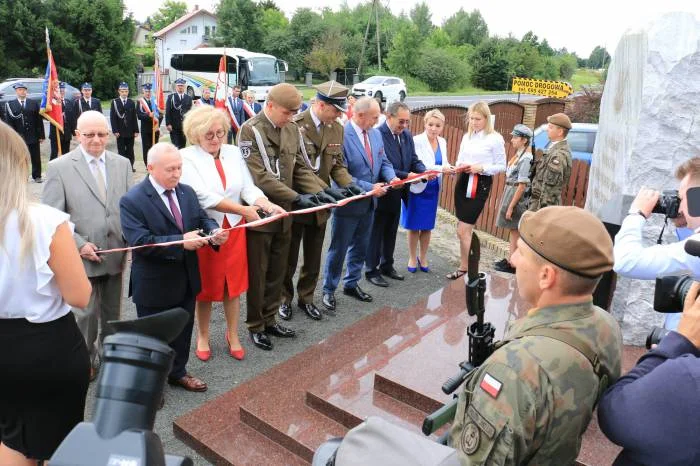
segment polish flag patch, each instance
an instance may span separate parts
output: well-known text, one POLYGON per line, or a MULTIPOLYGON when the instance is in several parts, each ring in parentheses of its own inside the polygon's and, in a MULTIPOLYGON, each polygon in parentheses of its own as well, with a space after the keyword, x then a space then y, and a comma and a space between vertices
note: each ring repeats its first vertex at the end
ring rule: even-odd
POLYGON ((486 392, 495 399, 500 392, 502 387, 502 383, 488 373, 486 373, 480 384, 480 388, 486 392))

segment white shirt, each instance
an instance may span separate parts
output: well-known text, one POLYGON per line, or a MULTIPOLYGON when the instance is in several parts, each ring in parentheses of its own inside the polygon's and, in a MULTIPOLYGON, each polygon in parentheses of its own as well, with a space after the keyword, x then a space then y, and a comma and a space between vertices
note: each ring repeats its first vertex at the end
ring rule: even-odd
POLYGON ((645 220, 641 215, 633 214, 626 217, 623 221, 620 229, 615 238, 614 251, 614 271, 625 277, 638 279, 653 280, 658 276, 671 274, 690 273, 696 280, 700 279, 700 258, 689 255, 684 250, 685 240, 671 244, 655 245, 648 247, 643 246, 642 232, 645 220))
MULTIPOLYGON (((164 192, 168 190, 161 186, 153 177, 149 175, 148 178, 152 185, 159 195, 161 199, 164 203, 166 207, 172 216, 172 211, 170 207, 169 196, 164 192)), ((173 189, 172 198, 181 214, 182 216, 182 211, 179 205, 179 202, 176 194, 173 189)))
POLYGON ((108 185, 106 173, 106 162, 105 160, 106 156, 104 151, 100 156, 96 158, 90 154, 85 151, 81 144, 79 145, 80 149, 89 168, 94 176, 96 167, 100 169, 106 189, 108 185), (96 159, 97 161, 97 165, 91 162, 96 159))
POLYGON ((317 133, 318 131, 319 133, 323 124, 320 120, 315 114, 313 110, 313 108, 310 109, 310 114, 313 121, 315 125, 317 133))
POLYGON ((503 137, 498 132, 494 131, 488 135, 484 130, 477 133, 473 133, 470 138, 467 132, 465 133, 461 142, 456 164, 462 163, 467 164, 481 164, 483 167, 483 172, 487 175, 493 176, 506 170, 506 157, 503 137))
MULTIPOLYGON (((29 215, 33 226, 34 240, 33 248, 24 258, 20 258, 20 236, 16 212, 12 212, 8 217, 0 251, 0 318, 24 318, 31 322, 38 323, 54 321, 70 312, 70 307, 63 299, 52 271, 48 265, 50 254, 50 246, 58 226, 69 220, 69 215, 45 204, 31 204, 29 210, 29 215)), ((71 232, 73 232, 73 225, 68 221, 71 232)))
MULTIPOLYGON (((353 128, 354 129, 361 144, 364 148, 365 135, 364 137, 365 130, 361 128, 351 119, 350 121, 353 128)), ((371 130, 366 130, 367 134, 367 139, 371 149, 371 141, 369 137, 369 131, 371 130)))

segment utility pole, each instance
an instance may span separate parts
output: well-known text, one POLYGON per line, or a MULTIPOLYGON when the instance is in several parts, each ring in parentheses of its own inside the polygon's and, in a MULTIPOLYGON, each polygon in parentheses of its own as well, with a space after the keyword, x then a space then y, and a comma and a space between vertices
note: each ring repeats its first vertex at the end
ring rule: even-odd
POLYGON ((379 12, 379 5, 378 0, 374 0, 375 17, 376 27, 376 39, 377 45, 378 67, 381 72, 382 65, 381 64, 380 36, 379 12))
POLYGON ((361 70, 363 62, 366 45, 368 40, 370 25, 372 21, 373 15, 376 27, 376 37, 378 61, 378 67, 381 71, 381 59, 380 38, 379 15, 379 4, 378 0, 372 0, 372 5, 369 14, 360 56, 358 63, 357 74, 361 76, 361 70))

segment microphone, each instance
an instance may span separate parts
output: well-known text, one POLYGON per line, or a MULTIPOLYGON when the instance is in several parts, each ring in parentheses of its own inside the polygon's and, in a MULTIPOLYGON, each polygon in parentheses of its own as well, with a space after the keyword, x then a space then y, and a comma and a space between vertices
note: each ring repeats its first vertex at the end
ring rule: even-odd
POLYGON ((688 237, 685 243, 684 248, 685 252, 691 255, 696 257, 700 257, 700 233, 692 235, 688 237))

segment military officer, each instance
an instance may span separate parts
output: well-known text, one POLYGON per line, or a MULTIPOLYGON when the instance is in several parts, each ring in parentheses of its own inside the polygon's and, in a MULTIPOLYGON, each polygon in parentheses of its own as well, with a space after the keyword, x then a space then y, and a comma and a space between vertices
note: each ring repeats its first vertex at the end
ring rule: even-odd
MULTIPOLYGON (((82 96, 75 102, 73 104, 73 110, 71 114, 73 118, 71 127, 74 129, 77 128, 77 120, 84 111, 94 110, 102 113, 101 103, 99 99, 92 97, 92 91, 93 91, 91 83, 86 82, 81 85, 81 92, 82 96)), ((77 135, 73 134, 73 136, 77 138, 77 135)))
MULTIPOLYGON (((271 88, 263 111, 244 124, 239 134, 238 144, 256 186, 261 189, 269 200, 288 211, 295 205, 300 208, 313 207, 325 202, 334 202, 333 198, 322 191, 328 186, 314 174, 301 154, 299 128, 291 121, 301 102, 301 96, 294 86, 284 83, 271 88)), ((273 346, 268 335, 283 337, 294 337, 296 332, 277 323, 275 318, 280 302, 280 294, 289 251, 292 219, 287 217, 247 231, 248 276, 249 284, 247 295, 247 325, 254 344, 262 349, 271 350, 273 346)))
POLYGON ((166 116, 165 114, 166 127, 170 133, 171 142, 178 148, 184 148, 186 144, 186 139, 183 132, 182 122, 186 113, 191 109, 193 104, 192 99, 189 95, 185 93, 185 80, 180 78, 175 81, 176 88, 176 92, 169 95, 166 102, 166 116))
POLYGON ((125 82, 121 82, 118 89, 119 97, 113 100, 110 109, 110 122, 112 131, 116 137, 118 153, 129 160, 132 168, 132 172, 135 172, 134 165, 135 160, 134 151, 134 139, 139 133, 139 129, 137 121, 136 106, 132 100, 128 98, 129 94, 129 85, 125 82))
MULTIPOLYGON (((337 119, 346 109, 346 99, 349 89, 333 80, 316 87, 316 102, 305 111, 294 116, 294 121, 302 132, 304 144, 301 148, 303 158, 306 164, 325 185, 331 185, 331 178, 336 186, 351 189, 360 194, 363 190, 351 182, 352 178, 345 165, 342 152, 343 128, 337 119)), ((329 212, 326 210, 311 214, 294 216, 288 264, 282 292, 282 302, 279 309, 281 319, 290 320, 293 314, 291 301, 294 296, 293 276, 297 267, 300 246, 303 238, 304 261, 300 273, 297 286, 298 307, 306 313, 311 319, 318 320, 322 318, 321 312, 313 303, 313 296, 317 283, 321 265, 321 254, 329 212)), ((339 192, 341 200, 344 193, 339 192)))
POLYGON ((573 464, 579 452, 582 437, 591 418, 594 407, 605 388, 620 376, 622 341, 618 324, 609 313, 593 305, 592 294, 601 275, 613 267, 612 241, 602 224, 595 216, 577 207, 551 206, 535 212, 526 212, 520 221, 518 247, 513 256, 519 292, 522 298, 533 306, 526 316, 511 323, 502 344, 468 379, 460 396, 451 434, 451 445, 460 451, 462 464, 518 465, 523 464, 573 464))
MULTIPOLYGON (((74 132, 72 111, 73 113, 73 102, 69 99, 65 99, 66 86, 66 82, 60 82, 59 86, 63 117, 63 131, 59 131, 59 135, 61 154, 64 154, 70 151, 70 143, 74 132)), ((51 145, 50 160, 55 159, 59 154, 55 127, 50 127, 49 137, 51 145)))
POLYGON ((18 82, 13 85, 17 99, 5 102, 5 107, 3 112, 6 123, 10 126, 22 137, 26 144, 30 154, 32 170, 32 177, 35 182, 39 183, 43 182, 41 175, 40 143, 44 141, 45 135, 43 121, 40 115, 38 103, 27 98, 27 86, 22 82, 18 82))
POLYGON ((160 125, 163 118, 163 114, 155 111, 154 105, 158 105, 152 99, 152 84, 148 83, 142 84, 143 96, 140 98, 136 107, 136 114, 141 123, 141 129, 142 155, 144 163, 147 167, 147 154, 151 147, 159 141, 160 131, 160 125))
POLYGON ((546 206, 561 205, 561 195, 563 187, 568 184, 571 172, 572 164, 571 151, 566 137, 572 125, 568 116, 563 113, 558 113, 548 117, 547 133, 551 143, 544 150, 543 155, 536 160, 533 166, 534 174, 531 186, 531 197, 529 203, 529 210, 536 211, 546 206))

